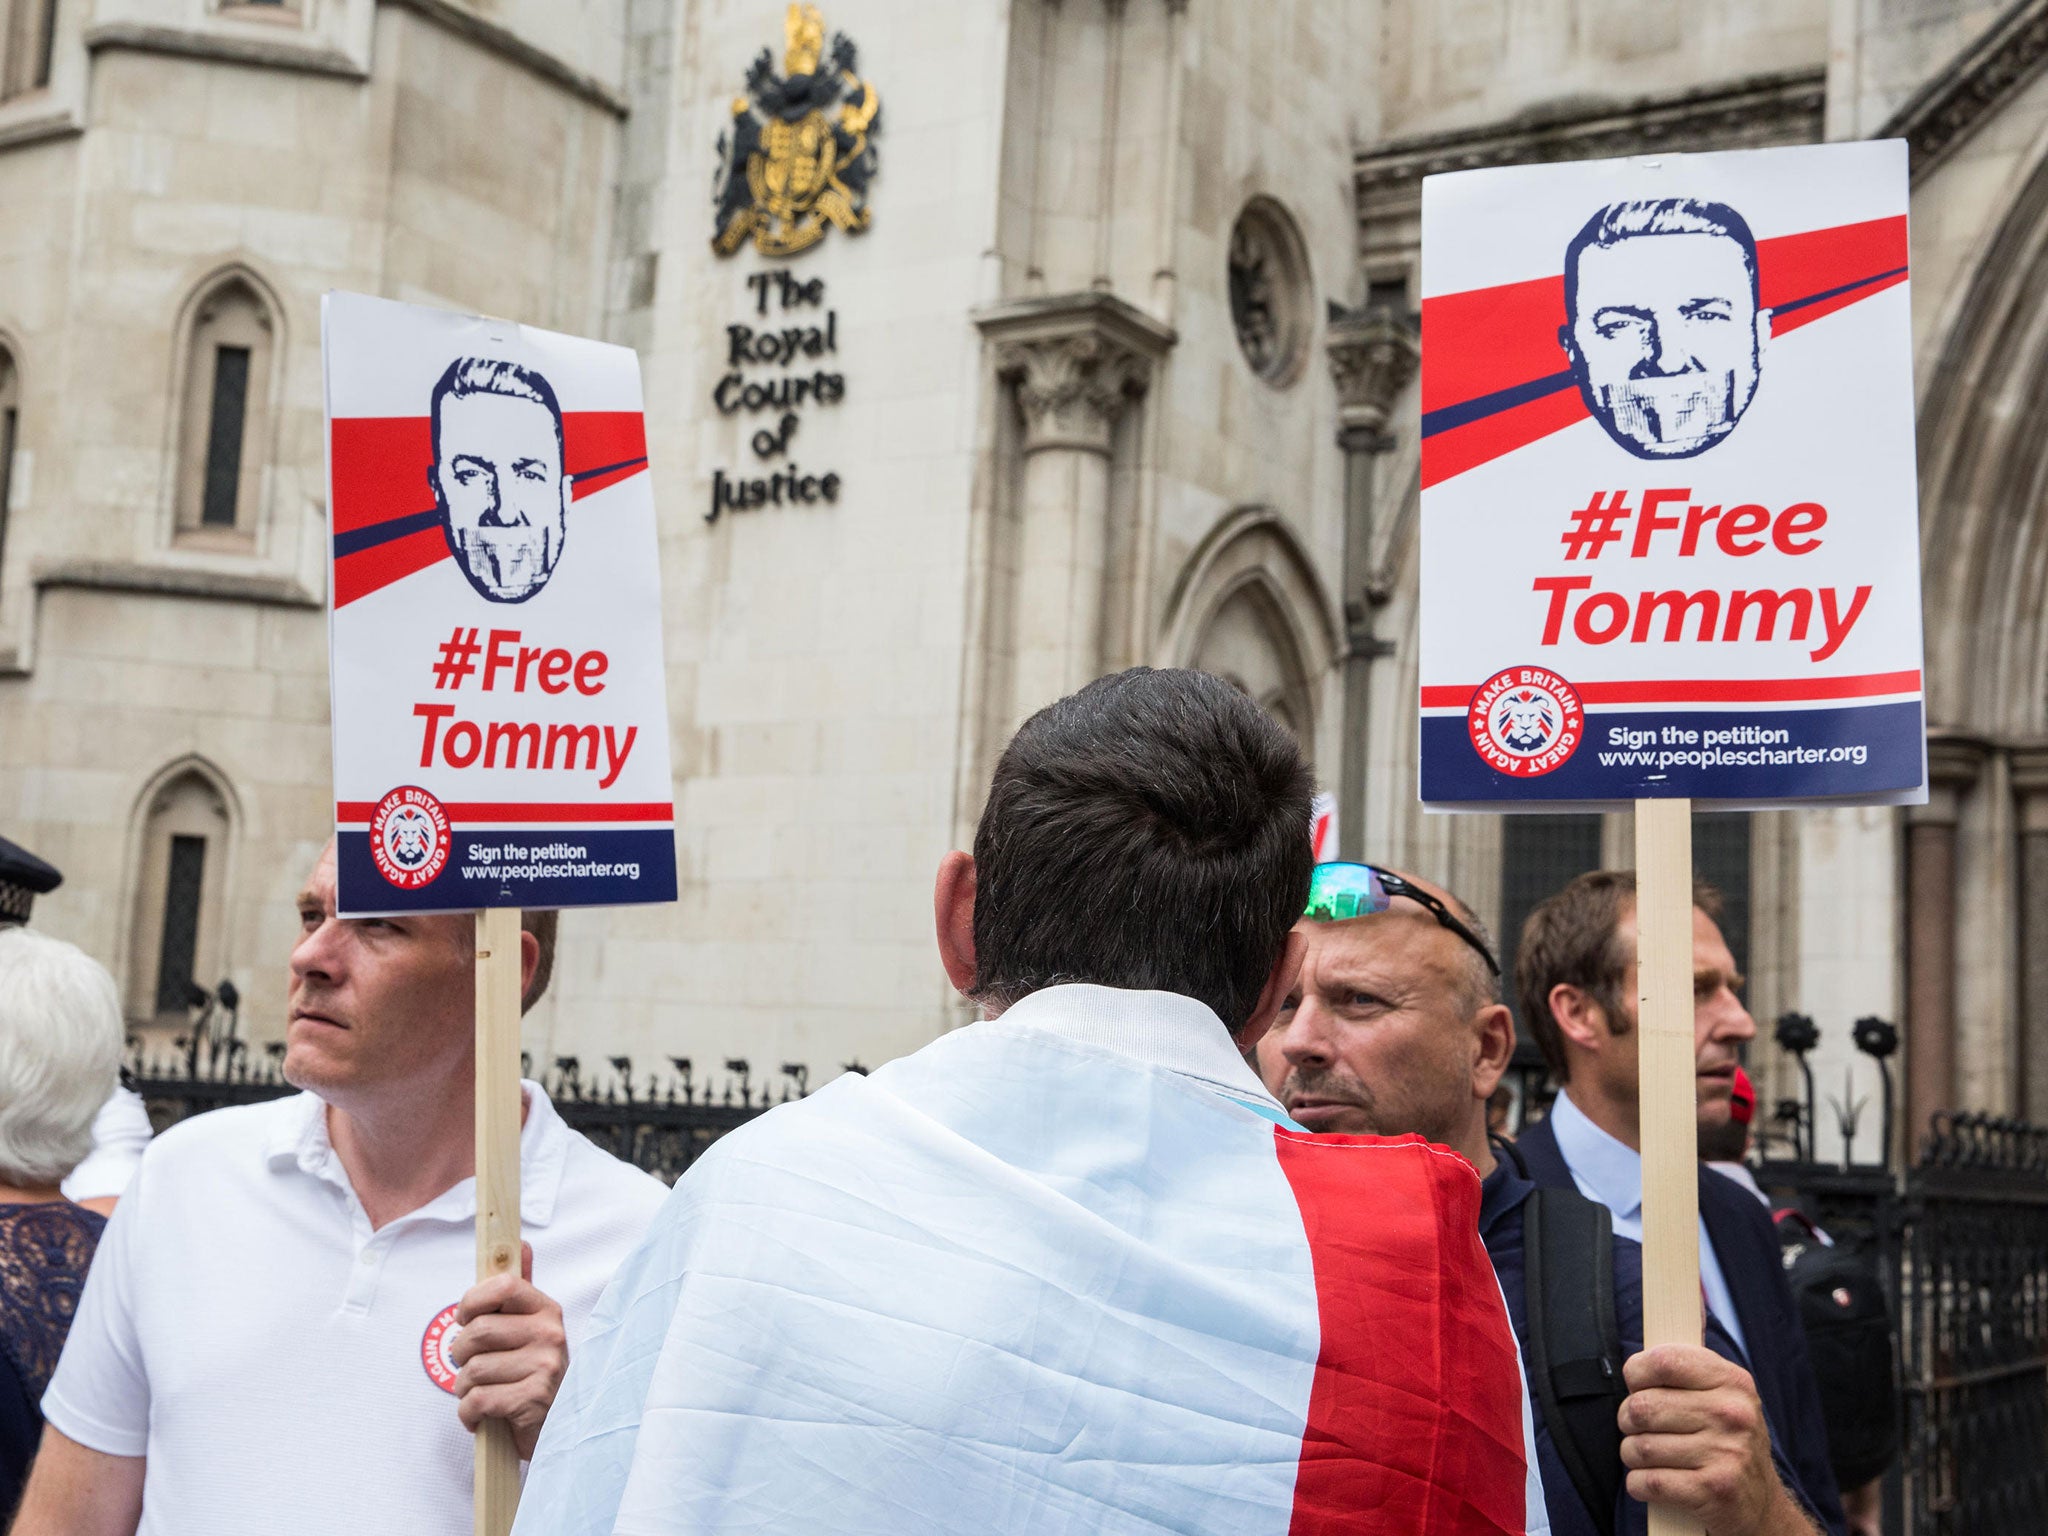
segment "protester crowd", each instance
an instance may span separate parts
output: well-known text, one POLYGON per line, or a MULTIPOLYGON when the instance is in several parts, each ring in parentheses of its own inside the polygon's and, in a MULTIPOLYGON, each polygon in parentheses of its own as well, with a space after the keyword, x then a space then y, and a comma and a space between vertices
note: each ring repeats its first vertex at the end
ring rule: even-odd
MULTIPOLYGON (((538 1083, 522 1084, 520 1273, 475 1284, 473 933, 467 916, 337 917, 331 844, 300 892, 284 1069, 298 1096, 194 1117, 151 1140, 116 1080, 123 1025, 114 983, 93 959, 23 925, 57 872, 0 842, 0 1368, 0 1497, 21 1536, 470 1530, 473 1428, 503 1419, 528 1467, 517 1528, 525 1536, 732 1531, 1604 1533, 1645 1530, 1648 1499, 1688 1510, 1715 1536, 1874 1532, 1867 1497, 1848 1524, 1805 1332, 1768 1209, 1723 1171, 1699 1170, 1703 1345, 1644 1348, 1633 877, 1583 875, 1529 916, 1508 978, 1474 910, 1439 884, 1371 864, 1310 865, 1308 771, 1292 738, 1240 692, 1203 673, 1138 669, 1100 680, 1027 720, 999 759, 972 849, 945 856, 934 889, 938 963, 981 1020, 865 1077, 850 1074, 723 1137, 669 1190, 566 1128, 538 1083), (1516 1039, 1509 987, 1560 1091, 1546 1116, 1507 1140, 1489 1122, 1516 1039)), ((1703 1149, 1728 1147, 1750 1017, 1709 889, 1693 912, 1697 1099, 1703 1149)), ((548 984, 553 915, 522 923, 527 1007, 548 984)))

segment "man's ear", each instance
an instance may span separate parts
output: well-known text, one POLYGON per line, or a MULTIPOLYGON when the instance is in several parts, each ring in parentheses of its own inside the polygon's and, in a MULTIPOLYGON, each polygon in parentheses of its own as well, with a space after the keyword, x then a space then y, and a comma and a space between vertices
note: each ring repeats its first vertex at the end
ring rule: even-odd
POLYGON ((520 932, 520 953, 521 997, 527 999, 538 968, 540 956, 540 944, 536 935, 522 928, 520 932))
POLYGON ((1772 340, 1772 325, 1775 312, 1769 308, 1759 308, 1756 315, 1754 346, 1759 360, 1772 340))
POLYGON ((1233 1035, 1233 1041, 1242 1052, 1251 1052, 1273 1024, 1297 981, 1306 949, 1306 936, 1298 923, 1287 934, 1281 953, 1269 975, 1251 1015, 1243 1027, 1233 1035))
POLYGON ((1511 1011, 1505 1004, 1493 1003, 1481 1009, 1474 1020, 1478 1050, 1474 1063, 1472 1078, 1473 1096, 1481 1101, 1490 1098, 1506 1071, 1515 1046, 1515 1030, 1511 1011))
POLYGON ((1552 1017, 1565 1041, 1587 1051, 1600 1051, 1611 1034, 1605 1010, 1587 991, 1576 986, 1561 983, 1553 986, 1547 999, 1552 1017))
POLYGON ((935 882, 934 903, 936 937, 941 960, 951 985, 963 995, 971 997, 975 990, 977 973, 974 938, 975 864, 971 854, 956 850, 943 857, 935 882))
POLYGON ((1572 335, 1572 327, 1569 321, 1558 328, 1557 335, 1558 343, 1573 366, 1577 366, 1579 359, 1572 335))

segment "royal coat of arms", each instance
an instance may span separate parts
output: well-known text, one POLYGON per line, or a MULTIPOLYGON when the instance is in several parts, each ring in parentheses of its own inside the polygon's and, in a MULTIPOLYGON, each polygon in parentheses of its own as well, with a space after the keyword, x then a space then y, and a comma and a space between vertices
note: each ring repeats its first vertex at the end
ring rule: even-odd
POLYGON ((868 226, 867 188, 878 167, 872 137, 878 129, 879 98, 872 84, 857 77, 855 45, 842 33, 833 34, 829 59, 824 56, 824 21, 817 6, 791 3, 785 20, 786 48, 782 76, 776 74, 769 49, 763 49, 747 74, 747 95, 734 98, 732 131, 719 138, 721 159, 714 250, 720 255, 734 254, 750 237, 763 255, 789 255, 821 241, 829 225, 854 233, 868 226))

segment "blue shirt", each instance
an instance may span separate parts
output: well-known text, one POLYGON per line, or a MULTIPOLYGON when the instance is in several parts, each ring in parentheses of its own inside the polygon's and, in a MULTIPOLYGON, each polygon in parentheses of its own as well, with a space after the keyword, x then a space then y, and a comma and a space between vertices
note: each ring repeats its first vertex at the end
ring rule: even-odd
MULTIPOLYGON (((1601 1129, 1572 1103, 1568 1089, 1557 1097, 1548 1115, 1559 1150, 1580 1192, 1610 1209, 1615 1234, 1639 1244, 1643 1238, 1641 1154, 1601 1129)), ((1742 1363, 1748 1365, 1748 1348, 1730 1290, 1703 1218, 1698 1231, 1701 1280, 1708 1308, 1742 1350, 1742 1363)))

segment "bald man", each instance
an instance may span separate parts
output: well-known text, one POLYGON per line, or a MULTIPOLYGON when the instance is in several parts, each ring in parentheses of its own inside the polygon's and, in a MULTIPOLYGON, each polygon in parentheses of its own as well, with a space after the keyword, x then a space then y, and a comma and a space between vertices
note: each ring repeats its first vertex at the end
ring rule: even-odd
MULTIPOLYGON (((1514 1044, 1514 1021, 1501 998, 1498 970, 1477 915, 1450 893, 1414 876, 1374 869, 1382 896, 1357 907, 1370 915, 1299 924, 1305 947, 1301 970, 1277 1020, 1255 1049, 1260 1077, 1298 1122, 1314 1132, 1381 1135, 1420 1134, 1466 1156, 1483 1178, 1481 1233, 1501 1280, 1533 1389, 1524 1222, 1535 1187, 1506 1143, 1499 1159, 1487 1133, 1487 1104, 1505 1072, 1514 1044)), ((1614 1295, 1628 1396, 1619 1409, 1620 1444, 1614 1461, 1576 1481, 1539 1402, 1537 1445, 1554 1536, 1646 1530, 1645 1499, 1688 1509, 1716 1536, 1811 1536, 1821 1528, 1777 1446, 1749 1373, 1734 1361, 1732 1340, 1710 1327, 1712 1349, 1667 1346, 1641 1353, 1640 1249, 1625 1238, 1613 1240, 1614 1295), (1613 1508, 1592 1509, 1579 1481, 1617 1488, 1613 1508)))

